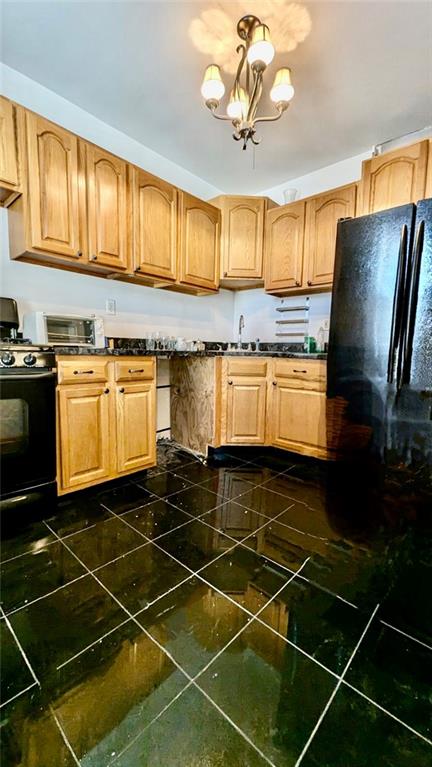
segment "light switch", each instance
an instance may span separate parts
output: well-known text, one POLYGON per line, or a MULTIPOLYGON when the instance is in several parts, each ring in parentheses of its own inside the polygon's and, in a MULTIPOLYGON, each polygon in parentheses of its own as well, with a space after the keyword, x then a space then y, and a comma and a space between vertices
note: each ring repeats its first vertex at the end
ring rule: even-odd
POLYGON ((106 313, 111 315, 115 315, 116 313, 116 300, 114 299, 106 299, 106 313))

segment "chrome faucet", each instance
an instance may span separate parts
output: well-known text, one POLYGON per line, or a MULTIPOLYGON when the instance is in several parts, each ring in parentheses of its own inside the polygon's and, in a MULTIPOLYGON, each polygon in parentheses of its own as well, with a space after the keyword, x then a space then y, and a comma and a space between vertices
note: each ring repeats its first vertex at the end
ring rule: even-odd
POLYGON ((245 324, 244 319, 244 317, 241 313, 239 320, 238 342, 238 348, 241 349, 242 345, 242 331, 244 328, 245 324))

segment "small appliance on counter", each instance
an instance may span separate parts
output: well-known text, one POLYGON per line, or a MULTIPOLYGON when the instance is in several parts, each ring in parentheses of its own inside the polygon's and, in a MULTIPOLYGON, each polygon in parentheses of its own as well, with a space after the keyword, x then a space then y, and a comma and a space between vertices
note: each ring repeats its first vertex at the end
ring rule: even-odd
POLYGON ((35 343, 53 346, 87 346, 91 348, 104 348, 105 342, 103 319, 94 315, 83 316, 79 315, 58 315, 37 311, 24 315, 23 324, 24 333, 33 339, 35 343))
POLYGON ((46 509, 48 501, 56 497, 55 403, 55 386, 56 382, 55 357, 52 349, 32 344, 18 334, 19 322, 16 301, 8 298, 0 298, 0 329, 1 333, 0 354, 0 470, 1 476, 0 499, 0 511, 13 513, 26 507, 40 505, 46 509))

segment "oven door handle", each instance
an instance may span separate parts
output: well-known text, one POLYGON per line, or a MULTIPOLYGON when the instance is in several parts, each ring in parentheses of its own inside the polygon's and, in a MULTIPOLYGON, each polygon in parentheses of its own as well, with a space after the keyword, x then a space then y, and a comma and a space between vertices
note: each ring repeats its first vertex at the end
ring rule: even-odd
POLYGON ((0 380, 4 382, 7 381, 31 381, 50 378, 56 376, 56 372, 51 372, 37 373, 25 375, 2 375, 2 371, 0 371, 0 380))

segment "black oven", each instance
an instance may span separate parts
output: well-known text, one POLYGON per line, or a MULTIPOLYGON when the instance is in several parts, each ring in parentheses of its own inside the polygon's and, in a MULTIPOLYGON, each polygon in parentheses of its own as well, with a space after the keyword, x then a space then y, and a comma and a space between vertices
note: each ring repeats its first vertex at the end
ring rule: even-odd
POLYGON ((55 392, 56 376, 55 371, 49 367, 13 367, 9 368, 2 366, 0 370, 0 426, 1 510, 18 508, 56 495, 55 402, 55 392))

